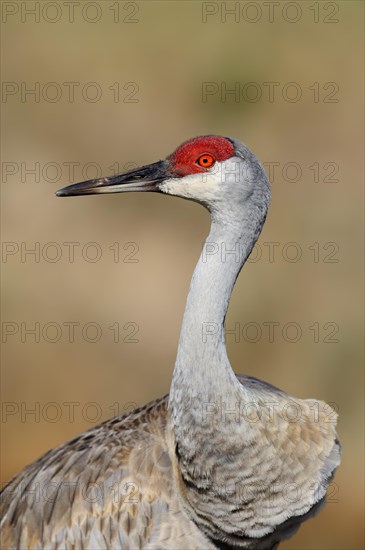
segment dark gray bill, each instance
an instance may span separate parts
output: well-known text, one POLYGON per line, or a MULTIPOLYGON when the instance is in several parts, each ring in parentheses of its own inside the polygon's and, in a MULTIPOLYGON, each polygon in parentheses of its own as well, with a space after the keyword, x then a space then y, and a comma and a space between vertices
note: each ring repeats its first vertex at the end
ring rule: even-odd
POLYGON ((159 184, 169 177, 168 168, 168 161, 164 160, 158 162, 128 171, 114 176, 91 180, 67 186, 57 191, 56 195, 61 197, 68 196, 87 195, 101 193, 111 193, 133 191, 147 191, 160 192, 159 184))

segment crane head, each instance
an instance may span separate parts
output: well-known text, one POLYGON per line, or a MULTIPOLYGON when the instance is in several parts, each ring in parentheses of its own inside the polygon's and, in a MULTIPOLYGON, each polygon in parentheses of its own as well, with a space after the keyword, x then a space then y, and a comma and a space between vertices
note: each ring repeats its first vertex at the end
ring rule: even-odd
POLYGON ((154 191, 177 196, 196 201, 205 205, 211 210, 216 210, 221 205, 229 203, 240 204, 253 196, 268 206, 270 198, 269 183, 263 168, 248 148, 239 140, 220 136, 208 135, 190 139, 181 145, 170 155, 166 159, 110 177, 95 179, 71 185, 57 191, 57 196, 69 196, 132 191, 154 191))

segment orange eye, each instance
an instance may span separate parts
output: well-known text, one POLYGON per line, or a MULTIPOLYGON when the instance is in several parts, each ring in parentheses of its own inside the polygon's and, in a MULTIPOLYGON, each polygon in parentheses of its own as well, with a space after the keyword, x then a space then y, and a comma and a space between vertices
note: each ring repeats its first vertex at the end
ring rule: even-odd
POLYGON ((204 168, 208 168, 212 166, 214 164, 215 160, 213 156, 209 154, 204 154, 197 159, 196 163, 200 166, 204 168))

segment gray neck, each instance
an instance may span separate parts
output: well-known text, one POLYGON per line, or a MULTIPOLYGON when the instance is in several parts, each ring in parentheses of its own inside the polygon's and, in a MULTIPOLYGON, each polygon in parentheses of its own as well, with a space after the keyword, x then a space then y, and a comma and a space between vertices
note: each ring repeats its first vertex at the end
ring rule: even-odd
POLYGON ((238 221, 229 222, 213 213, 211 228, 193 275, 185 310, 170 394, 170 401, 176 441, 183 447, 185 438, 191 440, 194 436, 194 426, 198 427, 200 420, 204 421, 204 407, 212 407, 211 403, 216 403, 223 398, 226 405, 237 400, 237 393, 242 392, 242 387, 235 377, 227 356, 224 335, 224 320, 235 281, 259 235, 265 218, 266 210, 254 207, 248 212, 239 212, 236 217, 238 221))

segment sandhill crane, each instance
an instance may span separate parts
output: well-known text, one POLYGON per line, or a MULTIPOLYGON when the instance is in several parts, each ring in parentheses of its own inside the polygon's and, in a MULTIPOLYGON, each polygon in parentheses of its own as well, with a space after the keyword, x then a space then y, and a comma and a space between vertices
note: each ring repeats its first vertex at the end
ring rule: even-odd
POLYGON ((244 549, 265 550, 275 548, 282 539, 292 535, 299 525, 316 511, 325 499, 326 489, 340 460, 340 448, 335 429, 335 412, 323 402, 310 399, 296 399, 271 385, 248 376, 235 375, 227 358, 223 326, 229 300, 236 278, 260 234, 270 201, 269 182, 261 165, 247 147, 237 139, 211 135, 194 138, 182 144, 167 159, 118 175, 71 185, 57 192, 57 196, 67 196, 130 191, 154 191, 197 201, 209 210, 212 222, 209 235, 193 275, 183 320, 170 394, 124 416, 109 420, 49 452, 18 474, 4 489, 2 497, 2 549, 134 549, 163 550, 244 549), (218 249, 227 251, 239 249, 240 254, 206 253, 218 249))

